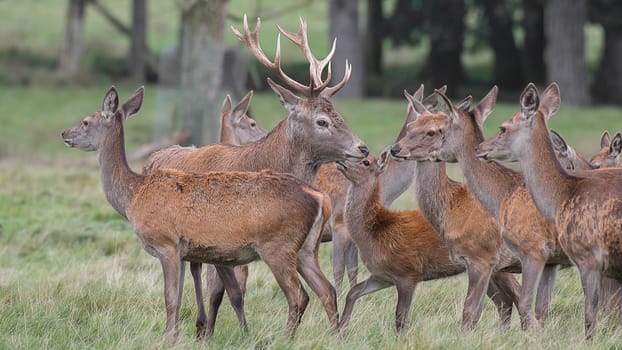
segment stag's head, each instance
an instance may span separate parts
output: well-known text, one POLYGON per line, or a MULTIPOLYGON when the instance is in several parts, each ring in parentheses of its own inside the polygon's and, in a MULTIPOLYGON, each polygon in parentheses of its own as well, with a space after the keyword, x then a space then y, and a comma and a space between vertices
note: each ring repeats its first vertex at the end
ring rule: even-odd
POLYGON ((490 139, 482 143, 478 146, 476 151, 479 158, 483 160, 510 161, 517 161, 519 154, 526 149, 525 145, 531 138, 531 133, 534 128, 538 119, 543 120, 545 124, 552 115, 559 109, 560 103, 560 95, 559 88, 556 83, 552 83, 540 96, 536 87, 533 83, 529 83, 521 95, 520 100, 520 111, 515 114, 507 121, 502 124, 499 128, 499 132, 490 139))
POLYGON ((144 88, 140 87, 123 105, 119 107, 119 100, 116 88, 113 85, 105 94, 103 101, 102 109, 86 117, 77 125, 62 132, 61 136, 65 145, 77 148, 84 151, 97 151, 107 142, 113 141, 114 142, 119 141, 112 137, 114 133, 122 132, 122 124, 128 117, 138 112, 142 104, 144 93, 144 88))
POLYGON ((600 144, 601 150, 589 160, 590 164, 595 168, 599 168, 618 167, 620 164, 620 154, 622 151, 622 134, 618 133, 614 136, 613 140, 610 139, 608 131, 605 131, 602 136, 600 144))
POLYGON ((335 40, 329 54, 322 61, 315 58, 310 49, 307 38, 307 24, 301 19, 298 33, 287 32, 277 25, 279 31, 301 49, 309 64, 310 80, 308 85, 300 83, 286 75, 281 68, 280 59, 280 33, 277 39, 277 46, 274 61, 269 60, 259 45, 258 36, 261 25, 259 18, 254 31, 250 31, 246 16, 244 16, 244 32, 242 33, 231 27, 236 36, 248 46, 255 57, 264 65, 273 71, 287 87, 280 85, 268 78, 269 85, 277 95, 281 103, 288 111, 288 134, 294 142, 300 143, 313 152, 315 157, 322 162, 328 162, 347 159, 361 159, 368 155, 368 148, 352 131, 346 124, 343 118, 335 109, 332 102, 332 97, 348 82, 352 68, 347 62, 344 78, 338 83, 333 86, 329 86, 332 74, 330 62, 335 50, 335 40), (321 77, 327 66, 328 70, 326 78, 321 77))
POLYGON ((221 133, 220 142, 236 145, 241 145, 254 142, 264 137, 267 133, 264 129, 260 127, 254 119, 248 116, 248 108, 253 95, 253 91, 249 91, 238 103, 235 107, 232 107, 231 98, 227 95, 225 98, 221 111, 221 133))

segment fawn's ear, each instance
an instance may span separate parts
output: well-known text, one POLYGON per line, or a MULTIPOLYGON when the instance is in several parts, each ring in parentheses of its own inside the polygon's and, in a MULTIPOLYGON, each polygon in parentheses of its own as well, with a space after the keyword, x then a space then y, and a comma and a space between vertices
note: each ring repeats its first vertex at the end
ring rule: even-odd
POLYGON ((605 130, 601 137, 600 144, 601 149, 609 147, 611 144, 611 142, 609 134, 607 130, 605 130))
POLYGON ((272 89, 277 95, 281 103, 289 112, 293 112, 301 101, 301 99, 294 94, 294 93, 278 84, 273 81, 269 78, 267 78, 268 83, 272 89))
POLYGON ((475 116, 480 125, 482 125, 493 110, 496 104, 498 93, 498 88, 495 84, 491 89, 487 94, 487 95, 482 98, 477 106, 474 111, 475 116))
POLYGON ((387 146, 380 154, 377 160, 376 161, 376 175, 378 175, 384 172, 388 163, 390 158, 391 158, 390 153, 391 146, 387 146))
POLYGON ((251 90, 242 98, 234 108, 232 113, 232 117, 236 118, 234 119, 239 119, 243 117, 247 113, 253 95, 253 91, 251 90))
POLYGON ((607 155, 611 158, 615 158, 619 156, 622 151, 622 135, 621 133, 617 133, 614 137, 611 143, 609 150, 609 155, 607 155))
POLYGON ((563 156, 566 157, 568 154, 568 146, 564 139, 554 130, 550 128, 550 136, 553 146, 553 148, 563 156))
POLYGON ((140 109, 142 105, 144 94, 144 86, 139 87, 128 99, 122 106, 121 108, 124 114, 124 120, 131 116, 137 113, 140 109))
POLYGON ((111 86, 107 92, 106 93, 103 100, 102 109, 103 112, 107 112, 107 114, 111 115, 117 110, 119 101, 118 94, 117 90, 116 90, 115 86, 111 86))
POLYGON ((521 115, 522 119, 530 119, 535 113, 538 110, 540 102, 539 99, 539 95, 536 87, 533 83, 529 83, 522 93, 520 97, 521 115))
POLYGON ((444 113, 451 118, 452 121, 456 122, 459 118, 458 112, 452 103, 445 94, 439 91, 440 90, 435 90, 435 95, 436 93, 438 97, 438 101, 437 110, 440 112, 444 113))
POLYGON ((558 111, 561 103, 560 92, 558 84, 554 82, 547 87, 540 97, 540 108, 544 114, 544 115, 547 120, 558 111))

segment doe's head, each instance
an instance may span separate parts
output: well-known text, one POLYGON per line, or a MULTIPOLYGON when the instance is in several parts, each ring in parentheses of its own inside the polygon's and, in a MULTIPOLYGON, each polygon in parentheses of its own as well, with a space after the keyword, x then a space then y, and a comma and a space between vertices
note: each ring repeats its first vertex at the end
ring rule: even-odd
POLYGON ((600 146, 601 146, 601 150, 589 160, 590 164, 595 168, 601 168, 618 167, 620 164, 620 154, 622 151, 622 133, 617 133, 611 141, 608 131, 605 131, 602 136, 600 146))

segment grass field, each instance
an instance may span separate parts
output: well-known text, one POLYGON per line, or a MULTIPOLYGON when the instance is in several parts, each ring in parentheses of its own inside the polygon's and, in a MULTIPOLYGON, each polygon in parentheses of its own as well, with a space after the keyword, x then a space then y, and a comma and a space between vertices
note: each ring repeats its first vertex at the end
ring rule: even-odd
MULTIPOLYGON (((8 1, 0 1, 0 349, 169 348, 164 339, 165 319, 162 274, 159 262, 143 251, 129 224, 114 211, 103 197, 95 155, 64 147, 59 133, 100 107, 102 96, 111 83, 116 83, 124 100, 137 86, 113 80, 91 68, 112 62, 122 63, 129 43, 91 9, 87 10, 84 67, 86 86, 53 87, 55 65, 63 33, 65 1, 22 0, 19 7, 8 1)), ((398 335, 394 330, 396 291, 389 289, 364 297, 357 304, 348 330, 340 337, 331 334, 322 306, 314 295, 294 339, 283 337, 287 310, 286 300, 263 262, 252 263, 246 303, 249 335, 243 334, 227 301, 221 309, 214 336, 207 344, 194 341, 196 311, 191 280, 187 273, 180 323, 180 340, 173 348, 316 349, 442 348, 497 349, 593 349, 622 348, 622 327, 601 315, 595 338, 590 342, 583 341, 583 297, 575 269, 561 270, 554 292, 552 311, 542 333, 522 333, 515 310, 511 329, 501 330, 493 304, 487 299, 482 319, 475 332, 460 331, 462 305, 466 290, 466 275, 419 285, 406 331, 398 335)), ((336 100, 336 105, 354 131, 367 142, 374 154, 393 142, 405 116, 405 99, 336 100)), ((550 124, 586 156, 597 151, 602 130, 617 132, 622 128, 622 109, 609 107, 578 109, 562 107, 550 124)), ((163 102, 157 86, 148 86, 142 111, 126 123, 126 140, 128 153, 151 140, 163 102)), ((177 37, 178 14, 173 1, 150 1, 149 46, 157 53, 177 37)), ((277 20, 289 29, 295 29, 299 13, 309 20, 310 40, 314 52, 326 51, 326 1, 312 1, 311 5, 277 20)), ((251 108, 262 127, 271 128, 286 114, 272 93, 256 93, 251 108)), ((422 54, 422 50, 399 49, 386 59, 397 67, 388 71, 398 79, 422 54)), ((486 123, 486 135, 492 135, 499 124, 517 110, 518 94, 500 92, 512 96, 511 102, 500 103, 486 123)), ((271 11, 271 1, 232 0, 229 5, 234 15, 246 13, 251 17, 271 11)), ((465 57, 470 75, 481 77, 491 73, 490 56, 465 57)), ((274 52, 275 20, 265 20, 261 43, 267 53, 274 52)), ((127 23, 129 16, 129 2, 124 0, 100 1, 127 23)), ((322 271, 332 280, 329 243, 321 246, 322 271)), ((411 189, 393 205, 396 209, 416 208, 411 189)), ((284 62, 299 56, 296 48, 284 44, 284 62)), ((453 178, 462 180, 457 166, 448 167, 453 178)), ((403 88, 414 91, 420 82, 413 81, 403 88)), ((588 44, 591 60, 596 60, 595 49, 588 44)), ((140 169, 141 161, 131 164, 136 171, 140 169)), ((297 4, 297 0, 286 0, 280 4, 297 4)), ((368 275, 361 266, 360 280, 368 275)), ((339 300, 339 310, 343 309, 343 294, 339 300)), ((484 93, 476 91, 476 100, 484 93)))
MULTIPOLYGON (((159 263, 142 250, 129 225, 108 205, 101 191, 95 155, 66 148, 60 140, 59 133, 99 107, 106 86, 61 90, 49 87, 21 88, 1 86, 0 99, 0 348, 162 348, 165 316, 162 275, 159 263)), ((575 269, 562 270, 556 285, 551 315, 541 334, 522 333, 516 313, 510 331, 500 331, 496 311, 488 299, 479 327, 473 332, 460 332, 461 310, 466 288, 466 276, 420 284, 411 311, 410 323, 404 334, 396 335, 394 328, 395 290, 388 289, 363 298, 357 303, 349 330, 341 337, 332 336, 320 302, 313 296, 296 337, 291 340, 282 336, 286 315, 286 300, 265 266, 260 262, 252 264, 246 306, 250 332, 247 337, 239 331, 233 312, 226 302, 218 319, 216 333, 208 345, 217 348, 431 348, 613 348, 622 346, 622 328, 602 316, 593 342, 583 342, 582 294, 575 269)), ((405 100, 338 100, 335 105, 352 127, 370 146, 376 155, 384 145, 392 142, 404 118, 405 100)), ((550 123, 585 155, 596 151, 602 129, 620 130, 620 110, 613 108, 573 109, 563 108, 550 123)), ((127 122, 128 152, 150 139, 158 89, 148 85, 143 111, 127 122)), ((190 278, 188 273, 182 309, 181 334, 177 348, 202 348, 206 345, 194 341, 194 319, 196 315, 190 278)), ((271 127, 285 114, 273 94, 257 94, 251 103, 257 118, 265 127, 271 127)), ((516 109, 517 104, 500 104, 487 122, 487 136, 516 109)), ((321 250, 322 269, 332 279, 330 264, 330 244, 324 244, 321 250)), ((398 208, 415 207, 410 191, 394 205, 398 208)), ((133 92, 134 86, 120 86, 121 99, 133 92)), ((451 167, 453 177, 460 179, 460 173, 451 167)), ((338 306, 343 307, 343 295, 338 306)))

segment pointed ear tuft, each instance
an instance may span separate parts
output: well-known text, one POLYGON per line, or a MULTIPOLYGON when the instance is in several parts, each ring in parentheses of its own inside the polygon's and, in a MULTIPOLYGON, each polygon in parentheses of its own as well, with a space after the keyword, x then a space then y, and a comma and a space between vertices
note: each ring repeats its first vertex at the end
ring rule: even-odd
POLYGON ((491 89, 480 101, 478 105, 475 109, 474 113, 481 126, 493 110, 496 104, 498 93, 498 88, 495 84, 491 89))
POLYGON ((609 157, 614 158, 618 157, 622 151, 622 135, 621 133, 617 133, 614 137, 611 143, 609 151, 609 157))
POLYGON ((269 78, 267 78, 268 83, 272 89, 277 95, 281 103, 289 112, 293 112, 298 105, 300 103, 301 99, 297 97, 294 93, 278 84, 273 81, 269 78))
POLYGON ((560 93, 559 86, 554 82, 547 87, 540 97, 540 108, 544 114, 547 119, 548 119, 558 111, 561 103, 560 93))
POLYGON ((102 111, 106 112, 113 113, 117 110, 119 102, 118 93, 115 86, 113 84, 106 93, 104 97, 102 107, 102 111))
POLYGON ((533 83, 529 83, 521 94, 520 99, 521 113, 523 119, 528 119, 532 117, 538 109, 540 103, 539 99, 539 95, 536 87, 533 83))
POLYGON ((601 137, 600 144, 601 149, 604 148, 609 147, 611 144, 611 142, 609 134, 607 130, 605 130, 601 137))
POLYGON ((131 116, 137 113, 141 108, 144 96, 144 86, 142 86, 136 90, 121 107, 124 114, 124 120, 131 116))
POLYGON ((568 154, 568 146, 564 139, 563 139, 559 133, 552 129, 550 129, 550 136, 553 146, 554 149, 562 155, 565 156, 569 155, 568 154))
POLYGON ((247 112, 253 95, 253 91, 251 90, 244 96, 242 100, 240 100, 233 110, 232 115, 234 118, 238 119, 244 116, 247 112))

